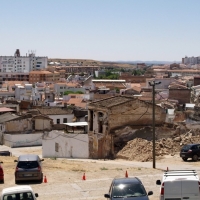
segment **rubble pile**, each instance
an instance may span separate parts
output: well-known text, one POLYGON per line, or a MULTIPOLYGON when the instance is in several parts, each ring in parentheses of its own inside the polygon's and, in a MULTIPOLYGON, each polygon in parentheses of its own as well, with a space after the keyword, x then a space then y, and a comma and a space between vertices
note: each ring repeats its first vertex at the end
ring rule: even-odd
MULTIPOLYGON (((150 141, 140 138, 135 138, 127 143, 124 147, 124 148, 119 151, 116 155, 116 158, 119 158, 129 160, 135 160, 144 162, 152 160, 152 153, 153 145, 152 141, 150 141)), ((200 136, 192 136, 192 134, 191 133, 187 133, 187 134, 172 138, 164 138, 157 140, 156 139, 155 146, 156 158, 158 159, 165 155, 172 155, 172 157, 175 153, 180 152, 181 147, 186 144, 196 143, 200 143, 200 136)))

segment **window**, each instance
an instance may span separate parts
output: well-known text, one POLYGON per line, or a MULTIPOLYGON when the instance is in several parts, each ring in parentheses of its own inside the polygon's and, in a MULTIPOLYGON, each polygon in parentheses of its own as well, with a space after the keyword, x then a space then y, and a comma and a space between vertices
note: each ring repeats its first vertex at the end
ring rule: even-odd
POLYGON ((55 143, 55 151, 58 152, 59 152, 59 144, 57 143, 55 143))
POLYGON ((93 110, 90 110, 89 112, 90 120, 89 118, 90 125, 89 130, 92 131, 93 131, 93 113, 94 115, 93 110))
POLYGON ((63 123, 67 123, 67 118, 64 118, 63 121, 63 123))
POLYGON ((57 119, 57 124, 60 124, 60 119, 57 119))

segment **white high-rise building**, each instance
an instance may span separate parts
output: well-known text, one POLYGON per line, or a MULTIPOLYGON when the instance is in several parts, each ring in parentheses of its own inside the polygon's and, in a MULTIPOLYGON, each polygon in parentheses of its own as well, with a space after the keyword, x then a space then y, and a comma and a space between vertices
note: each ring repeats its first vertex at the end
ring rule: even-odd
POLYGON ((20 53, 19 49, 17 49, 14 55, 15 56, 0 56, 0 72, 3 73, 29 73, 30 71, 43 69, 47 67, 48 62, 48 58, 46 57, 36 57, 34 52, 33 51, 27 55, 26 53, 26 56, 21 56, 20 53))

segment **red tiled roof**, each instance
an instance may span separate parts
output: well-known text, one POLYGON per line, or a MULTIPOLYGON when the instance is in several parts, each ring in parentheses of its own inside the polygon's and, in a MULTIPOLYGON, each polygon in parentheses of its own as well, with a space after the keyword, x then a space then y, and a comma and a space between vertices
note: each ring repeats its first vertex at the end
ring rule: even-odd
POLYGON ((5 107, 0 107, 0 112, 9 112, 14 111, 16 110, 5 107))

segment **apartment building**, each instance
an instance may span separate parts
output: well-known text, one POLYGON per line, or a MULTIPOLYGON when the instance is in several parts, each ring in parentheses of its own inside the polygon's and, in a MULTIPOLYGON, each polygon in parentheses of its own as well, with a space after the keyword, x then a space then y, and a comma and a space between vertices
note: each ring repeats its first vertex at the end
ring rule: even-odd
POLYGON ((47 63, 48 59, 47 57, 36 57, 35 53, 33 51, 27 55, 26 53, 26 56, 22 56, 20 55, 20 51, 21 50, 17 49, 14 54, 14 56, 0 56, 0 74, 1 72, 0 79, 0 87, 4 81, 13 81, 17 80, 22 81, 29 81, 29 72, 33 70, 39 70, 43 69, 47 67, 47 63))
POLYGON ((60 79, 60 73, 55 71, 54 72, 46 71, 31 71, 29 74, 29 83, 44 82, 49 83, 58 82, 60 79))
POLYGON ((18 73, 27 73, 33 70, 39 70, 43 69, 47 67, 47 62, 48 58, 46 57, 36 57, 35 53, 33 52, 32 52, 25 56, 21 56, 20 54, 20 50, 18 48, 15 52, 14 56, 0 56, 0 72, 9 73, 7 72, 18 73))
POLYGON ((196 57, 192 56, 193 57, 189 57, 185 56, 185 58, 182 58, 182 64, 187 64, 185 65, 189 64, 193 65, 198 64, 200 64, 200 56, 196 57))

